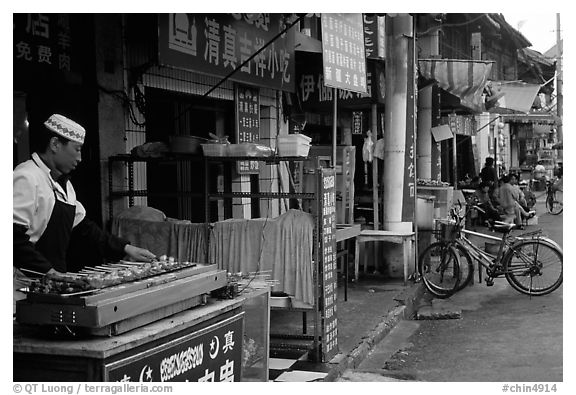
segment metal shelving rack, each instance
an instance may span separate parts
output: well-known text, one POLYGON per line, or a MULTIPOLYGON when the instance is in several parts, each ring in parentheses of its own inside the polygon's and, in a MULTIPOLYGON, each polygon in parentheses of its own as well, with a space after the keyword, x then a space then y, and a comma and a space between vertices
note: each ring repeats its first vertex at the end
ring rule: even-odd
POLYGON ((108 160, 108 186, 109 194, 108 198, 109 204, 108 210, 110 224, 113 219, 114 212, 113 207, 113 200, 128 197, 128 207, 134 207, 134 197, 147 197, 151 196, 164 197, 184 196, 199 197, 204 197, 200 194, 191 192, 162 192, 152 193, 145 189, 138 190, 134 189, 134 163, 157 163, 192 162, 203 163, 201 156, 188 154, 173 154, 166 156, 154 158, 144 158, 135 156, 128 154, 121 154, 110 156, 108 160), (114 163, 124 163, 127 168, 127 185, 125 189, 115 190, 113 182, 113 167, 114 163))
MULTIPOLYGON (((312 308, 292 307, 271 307, 275 309, 281 309, 293 311, 303 311, 303 335, 297 335, 270 335, 276 338, 281 339, 305 340, 313 342, 313 350, 317 359, 321 360, 320 344, 322 340, 320 334, 320 309, 319 302, 322 294, 318 262, 320 262, 320 222, 322 218, 320 214, 320 203, 313 206, 316 207, 315 220, 313 258, 315 263, 313 272, 314 290, 314 298, 316 302, 312 308), (306 313, 312 311, 314 316, 314 335, 306 335, 306 313)), ((257 192, 253 193, 243 192, 213 192, 209 190, 209 183, 205 182, 206 238, 209 244, 210 236, 210 216, 211 212, 210 201, 217 200, 237 198, 280 199, 286 198, 307 200, 319 202, 321 197, 318 191, 312 193, 294 192, 257 192)), ((282 162, 301 162, 310 160, 310 157, 246 157, 242 156, 210 157, 204 156, 205 181, 210 180, 210 168, 215 164, 226 164, 231 166, 240 161, 260 161, 267 165, 276 165, 282 162)), ((306 348, 308 347, 292 343, 281 345, 281 347, 290 348, 306 348)), ((209 251, 209 245, 207 245, 206 251, 209 251)))

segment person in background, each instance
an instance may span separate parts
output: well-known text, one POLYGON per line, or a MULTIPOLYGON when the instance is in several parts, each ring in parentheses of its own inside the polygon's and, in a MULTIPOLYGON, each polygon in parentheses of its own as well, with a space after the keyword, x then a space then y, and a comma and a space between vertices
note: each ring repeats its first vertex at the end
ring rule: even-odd
POLYGON ((527 211, 520 205, 523 198, 523 195, 520 189, 514 184, 518 181, 514 174, 503 176, 502 183, 497 193, 498 201, 503 211, 503 221, 510 223, 514 223, 521 229, 523 228, 522 223, 522 218, 529 218, 535 216, 535 211, 527 211))
POLYGON ((59 114, 54 114, 45 121, 41 137, 41 149, 32 154, 32 158, 18 165, 13 172, 13 272, 14 302, 25 297, 19 290, 27 285, 32 277, 59 272, 77 271, 81 262, 67 262, 67 256, 71 247, 82 241, 83 253, 87 260, 95 255, 114 260, 118 260, 127 257, 137 261, 150 261, 156 256, 149 251, 129 244, 129 242, 103 231, 93 222, 88 219, 83 205, 77 200, 75 191, 69 179, 71 173, 81 161, 81 150, 85 135, 85 129, 75 122, 59 114))
POLYGON ((496 170, 494 166, 494 158, 490 157, 486 157, 485 164, 480 173, 480 177, 483 183, 487 183, 491 187, 495 186, 498 180, 497 178, 497 174, 496 170))
POLYGON ((482 214, 482 220, 495 220, 499 221, 502 220, 501 216, 498 210, 493 203, 489 192, 490 186, 488 183, 482 182, 477 188, 474 193, 474 197, 477 202, 478 206, 484 210, 486 214, 482 214))

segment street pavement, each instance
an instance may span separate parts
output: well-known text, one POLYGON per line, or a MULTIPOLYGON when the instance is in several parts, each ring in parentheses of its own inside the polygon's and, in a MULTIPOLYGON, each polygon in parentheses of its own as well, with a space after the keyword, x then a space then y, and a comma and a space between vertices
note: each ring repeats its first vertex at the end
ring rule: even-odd
MULTIPOLYGON (((497 278, 492 288, 476 282, 448 299, 443 300, 426 297, 421 302, 419 312, 429 310, 444 312, 443 319, 412 320, 400 322, 371 352, 356 369, 345 371, 338 381, 360 382, 409 381, 442 382, 559 382, 571 378, 563 376, 563 344, 563 286, 547 296, 531 297, 521 294, 512 288, 504 278, 497 278)), ((563 215, 551 216, 546 211, 543 202, 539 201, 536 207, 539 218, 538 226, 529 226, 526 230, 542 228, 547 235, 563 246, 563 215)))

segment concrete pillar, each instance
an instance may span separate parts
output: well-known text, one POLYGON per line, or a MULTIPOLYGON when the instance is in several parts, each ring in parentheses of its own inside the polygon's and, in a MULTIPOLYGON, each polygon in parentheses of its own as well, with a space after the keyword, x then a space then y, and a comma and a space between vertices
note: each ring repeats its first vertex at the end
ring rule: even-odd
POLYGON ((412 17, 407 14, 398 14, 394 17, 386 16, 386 86, 385 107, 386 111, 385 120, 384 149, 384 166, 382 180, 384 189, 383 196, 383 229, 391 231, 412 231, 412 222, 402 222, 403 205, 405 161, 406 147, 407 109, 408 94, 407 89, 408 79, 412 77, 408 69, 408 57, 413 55, 409 52, 408 40, 412 40, 412 17))

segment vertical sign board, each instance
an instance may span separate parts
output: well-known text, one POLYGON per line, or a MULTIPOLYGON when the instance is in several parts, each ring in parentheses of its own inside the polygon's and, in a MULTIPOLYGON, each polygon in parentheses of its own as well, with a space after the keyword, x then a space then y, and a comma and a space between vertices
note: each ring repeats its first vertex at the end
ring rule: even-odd
POLYGON ((324 85, 332 87, 363 93, 367 93, 366 67, 363 19, 361 14, 322 14, 321 18, 322 38, 323 64, 324 85))
MULTIPOLYGON (((405 161, 404 182, 404 188, 402 210, 402 222, 415 222, 415 206, 416 184, 416 158, 415 151, 416 147, 415 140, 415 84, 416 78, 407 78, 407 92, 406 131, 405 161)), ((413 75, 415 71, 414 56, 410 56, 414 51, 414 40, 408 40, 408 63, 407 68, 408 76, 413 75)))
POLYGON ((294 92, 295 88, 294 76, 295 64, 294 35, 291 29, 270 43, 273 38, 284 29, 289 20, 282 14, 255 13, 251 14, 236 13, 228 14, 197 14, 190 13, 186 14, 158 14, 159 32, 158 48, 160 64, 220 77, 225 77, 238 67, 266 44, 271 43, 246 64, 230 76, 231 80, 268 88, 294 92))
POLYGON ((361 135, 363 130, 362 126, 362 120, 363 114, 360 110, 360 112, 352 112, 352 134, 355 135, 361 135))
POLYGON ((371 15, 363 14, 363 19, 364 37, 366 58, 380 59, 384 59, 385 55, 385 17, 383 16, 371 15))
POLYGON ((335 169, 330 168, 328 169, 318 169, 322 177, 318 177, 320 184, 318 187, 322 197, 320 202, 319 221, 321 221, 320 232, 320 245, 321 305, 322 317, 321 321, 322 325, 322 361, 326 362, 338 353, 338 332, 337 309, 337 273, 336 250, 336 176, 335 169))
POLYGON ((196 382, 208 382, 241 381, 244 312, 197 331, 183 336, 113 363, 105 365, 105 381, 112 382, 166 382, 170 381, 181 382, 187 381, 196 382))
MULTIPOLYGON (((236 120, 236 135, 238 143, 251 143, 260 140, 260 108, 259 89, 237 84, 235 86, 236 120)), ((240 174, 259 174, 259 161, 239 161, 237 164, 237 172, 240 174)))

